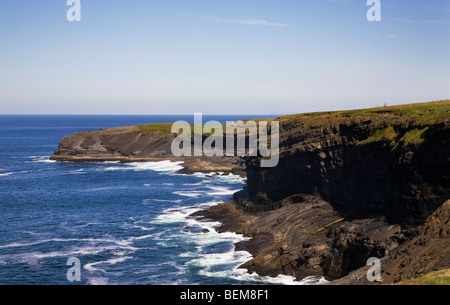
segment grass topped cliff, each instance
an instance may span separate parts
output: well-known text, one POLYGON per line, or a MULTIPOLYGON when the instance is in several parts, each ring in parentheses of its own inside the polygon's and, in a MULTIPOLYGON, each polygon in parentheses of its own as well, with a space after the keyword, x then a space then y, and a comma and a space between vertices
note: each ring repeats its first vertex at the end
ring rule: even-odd
POLYGON ((283 116, 279 118, 284 131, 291 133, 300 132, 304 133, 308 130, 316 130, 323 131, 323 136, 332 135, 327 137, 328 143, 332 142, 337 139, 343 140, 347 143, 357 145, 363 145, 375 142, 385 142, 390 144, 394 150, 401 146, 416 145, 420 144, 426 139, 431 126, 447 125, 450 121, 450 100, 442 100, 433 102, 402 105, 395 106, 353 110, 310 113, 283 116))
POLYGON ((432 102, 401 105, 352 110, 340 111, 321 112, 290 115, 282 116, 280 120, 289 119, 294 119, 304 117, 325 120, 331 120, 334 118, 344 118, 351 120, 360 117, 372 118, 381 115, 386 115, 393 119, 392 124, 408 124, 412 123, 417 126, 420 126, 445 122, 449 122, 450 106, 450 100, 441 100, 432 102))
MULTIPOLYGON (((337 124, 345 124, 349 125, 363 121, 370 126, 369 133, 364 137, 359 139, 355 139, 354 144, 361 145, 379 141, 392 141, 395 147, 398 143, 407 144, 420 144, 424 139, 430 125, 447 124, 450 120, 450 100, 442 100, 433 102, 402 105, 394 106, 352 110, 308 113, 282 116, 278 119, 288 130, 290 125, 295 125, 308 126, 314 128, 333 126, 337 124), (400 129, 408 131, 402 133, 400 129)), ((162 123, 158 124, 152 124, 140 125, 138 126, 146 135, 167 135, 171 134, 172 123, 162 123)), ((226 125, 219 126, 225 133, 226 125)), ((191 131, 194 132, 194 125, 191 123, 191 131)), ((278 120, 276 119, 265 119, 265 121, 278 120)), ((211 133, 202 133, 206 136, 211 135, 211 133)), ((252 120, 258 123, 259 120, 252 120)), ((339 131, 336 136, 340 135, 339 131)))
POLYGON ((246 161, 247 193, 234 195, 244 212, 263 212, 252 220, 254 225, 246 230, 249 236, 258 235, 276 236, 268 248, 254 255, 254 259, 245 265, 248 269, 269 275, 278 273, 293 274, 303 277, 309 275, 324 275, 334 279, 346 277, 342 283, 367 283, 364 270, 357 274, 350 273, 366 265, 367 259, 371 257, 383 258, 383 283, 394 283, 410 279, 434 270, 447 269, 450 265, 449 239, 450 235, 450 158, 450 100, 435 102, 356 110, 299 114, 280 117, 280 158, 278 166, 271 168, 261 168, 256 157, 246 161))
MULTIPOLYGON (((300 126, 314 128, 328 127, 342 124, 348 125, 364 123, 368 126, 366 133, 360 136, 353 137, 348 141, 358 145, 362 145, 381 141, 390 142, 394 148, 398 148, 399 144, 405 145, 422 143, 426 137, 430 125, 448 124, 450 120, 450 100, 442 100, 433 102, 371 108, 353 110, 309 113, 281 116, 279 119, 283 127, 281 131, 300 126)), ((150 124, 137 126, 147 135, 167 135, 171 134, 172 123, 163 123, 161 124, 150 124)), ((334 136, 335 138, 344 135, 338 130, 334 136)), ((222 129, 225 135, 226 125, 221 125, 222 129)), ((191 132, 193 133, 195 125, 191 124, 191 132)), ((203 136, 208 136, 212 134, 204 132, 203 136)), ((277 119, 269 119, 265 121, 271 121, 277 119)), ((257 122, 260 120, 253 120, 257 122)))
POLYGON ((280 161, 277 167, 272 169, 260 169, 256 160, 247 161, 247 183, 251 200, 259 209, 268 207, 288 196, 299 193, 318 194, 333 202, 367 210, 383 211, 390 216, 409 223, 423 221, 444 199, 448 199, 450 179, 450 165, 448 161, 450 133, 450 99, 433 102, 354 110, 310 113, 284 116, 280 117, 280 161))

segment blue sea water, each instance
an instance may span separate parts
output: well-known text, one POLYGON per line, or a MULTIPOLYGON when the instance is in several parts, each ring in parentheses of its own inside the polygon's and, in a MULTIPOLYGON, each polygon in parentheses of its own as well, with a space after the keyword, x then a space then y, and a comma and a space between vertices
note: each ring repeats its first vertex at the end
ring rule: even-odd
MULTIPOLYGON (((237 176, 212 176, 203 174, 183 175, 175 173, 183 164, 168 162, 156 162, 123 164, 110 162, 102 163, 85 163, 53 162, 48 160, 61 138, 71 133, 104 128, 181 120, 193 122, 193 116, 0 116, 0 284, 227 284, 249 284, 282 283, 293 284, 293 278, 282 276, 276 278, 260 277, 237 267, 252 258, 246 251, 235 251, 234 243, 246 239, 235 233, 219 233, 214 229, 221 224, 188 217, 192 213, 230 199, 235 191, 242 189, 245 181, 237 176), (68 267, 67 262, 70 257, 78 258, 81 264, 81 282, 69 282, 67 278, 68 267)), ((214 119, 224 123, 229 120, 247 119, 251 116, 207 116, 204 121, 214 119)))

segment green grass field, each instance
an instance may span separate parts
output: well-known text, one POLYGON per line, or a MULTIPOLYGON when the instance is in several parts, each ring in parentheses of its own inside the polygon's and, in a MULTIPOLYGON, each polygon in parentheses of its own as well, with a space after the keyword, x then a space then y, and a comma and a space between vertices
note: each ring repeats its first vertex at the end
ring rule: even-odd
POLYGON ((450 100, 444 100, 440 101, 436 101, 427 103, 421 103, 393 106, 341 111, 323 112, 310 113, 290 115, 283 116, 279 119, 293 119, 306 116, 320 118, 327 118, 329 119, 338 117, 351 119, 363 116, 366 117, 371 117, 378 116, 382 114, 393 116, 394 122, 414 122, 416 126, 422 126, 444 121, 449 119, 450 111, 450 100))
POLYGON ((145 134, 150 134, 148 135, 155 134, 171 134, 171 131, 172 123, 164 123, 162 124, 155 124, 139 125, 138 127, 142 130, 143 130, 145 134))
MULTIPOLYGON (((151 135, 156 134, 158 135, 171 134, 172 123, 164 123, 162 124, 155 124, 139 125, 138 127, 143 130, 145 134, 151 135)), ((227 125, 203 125, 202 131, 204 136, 209 136, 215 133, 216 129, 222 129, 223 135, 226 135, 227 125), (211 127, 211 132, 205 132, 205 126, 211 127)), ((259 121, 263 120, 255 120, 256 124, 256 130, 259 131, 259 121)), ((192 135, 194 132, 194 125, 190 123, 191 133, 192 135)), ((249 129, 245 129, 245 135, 248 136, 249 134, 249 129)), ((274 119, 269 119, 268 122, 274 119)), ((244 123, 249 122, 245 121, 244 123)), ((236 133, 236 130, 233 131, 236 133)))
MULTIPOLYGON (((172 134, 172 123, 164 123, 162 124, 155 124, 139 125, 138 127, 142 130, 143 130, 145 134, 151 135, 155 134, 160 135, 168 134, 172 134)), ((220 129, 221 127, 224 133, 227 127, 224 125, 219 125, 217 126, 213 125, 209 125, 210 129, 211 128, 211 132, 203 132, 203 135, 207 136, 212 135, 215 131, 214 127, 215 128, 220 129)), ((190 123, 191 133, 192 135, 194 132, 194 125, 190 123)), ((202 129, 202 131, 205 126, 204 124, 202 129)))
POLYGON ((358 123, 362 121, 368 122, 367 125, 370 131, 368 138, 354 140, 352 143, 356 145, 364 145, 376 142, 382 142, 389 143, 394 149, 402 145, 420 145, 426 138, 431 125, 446 124, 450 123, 450 100, 443 100, 434 102, 372 108, 342 111, 325 112, 309 113, 283 116, 279 118, 281 122, 293 122, 297 125, 304 126, 310 126, 316 128, 325 127, 331 125, 338 125, 344 123, 358 123))

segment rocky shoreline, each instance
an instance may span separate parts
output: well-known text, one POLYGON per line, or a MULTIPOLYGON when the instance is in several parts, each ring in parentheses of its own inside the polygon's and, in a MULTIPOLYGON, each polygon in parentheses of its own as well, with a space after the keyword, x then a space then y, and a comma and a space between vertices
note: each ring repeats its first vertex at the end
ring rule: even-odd
POLYGON ((334 284, 375 284, 366 280, 367 260, 372 257, 379 258, 382 263, 382 284, 391 284, 411 279, 429 272, 450 268, 450 100, 437 102, 360 110, 296 115, 279 118, 280 130, 279 165, 273 168, 260 168, 260 157, 190 157, 174 158, 170 148, 174 135, 165 133, 147 133, 138 127, 117 128, 73 134, 62 139, 51 160, 80 162, 97 161, 140 162, 169 160, 184 162, 184 173, 205 172, 233 173, 247 178, 247 185, 244 190, 235 194, 233 200, 192 215, 222 222, 220 230, 243 234, 251 239, 235 246, 251 253, 254 258, 240 267, 263 276, 291 275, 300 280, 308 276, 324 276, 334 284))
POLYGON ((299 280, 308 276, 324 276, 334 284, 377 284, 368 281, 366 277, 368 258, 379 258, 382 264, 382 284, 393 284, 450 267, 450 124, 450 100, 436 102, 361 110, 288 116, 280 118, 280 162, 276 168, 263 168, 259 167, 259 158, 246 158, 247 186, 245 190, 234 195, 234 203, 225 203, 197 216, 219 219, 223 224, 222 230, 230 230, 253 238, 248 244, 237 245, 253 254, 253 259, 242 266, 250 272, 272 276, 283 274, 295 276, 299 280))
POLYGON ((337 211, 330 204, 319 197, 307 195, 299 195, 300 202, 293 202, 273 211, 257 213, 246 212, 233 201, 217 205, 208 210, 195 213, 192 217, 211 219, 222 223, 219 232, 236 232, 252 239, 236 244, 236 250, 245 250, 252 254, 253 259, 240 267, 258 275, 275 277, 281 274, 293 276, 299 281, 309 276, 324 276, 333 285, 355 285, 392 284, 408 280, 435 270, 446 269, 450 264, 450 199, 429 217, 423 226, 412 229, 406 229, 397 224, 391 224, 381 215, 373 215, 353 214, 348 211, 337 211), (382 263, 382 279, 380 283, 367 281, 367 269, 365 257, 378 257, 382 263), (346 213, 347 217, 341 217, 346 213))

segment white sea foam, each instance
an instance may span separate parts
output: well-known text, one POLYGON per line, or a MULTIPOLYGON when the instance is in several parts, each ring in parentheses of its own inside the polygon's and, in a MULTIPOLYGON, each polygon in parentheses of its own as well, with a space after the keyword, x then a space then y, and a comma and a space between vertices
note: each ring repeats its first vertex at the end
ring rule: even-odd
POLYGON ((245 184, 246 178, 242 178, 241 176, 232 174, 231 173, 227 175, 216 176, 215 179, 216 179, 222 182, 229 183, 238 183, 245 184))
POLYGON ((20 171, 18 172, 9 172, 0 174, 0 176, 5 176, 3 177, 7 176, 19 174, 23 173, 27 173, 29 171, 20 171))
POLYGON ((103 277, 94 277, 96 278, 91 278, 88 280, 88 284, 91 285, 95 286, 97 285, 99 286, 108 285, 108 279, 103 277))
POLYGON ((207 187, 213 191, 211 192, 206 192, 207 195, 215 196, 216 195, 232 195, 237 192, 241 190, 239 189, 232 190, 226 187, 220 186, 209 186, 207 187))
POLYGON ((180 199, 175 200, 157 199, 144 199, 141 203, 145 206, 151 207, 160 203, 162 203, 168 205, 170 204, 171 206, 182 203, 182 200, 180 199))
POLYGON ((134 242, 132 241, 139 240, 148 239, 153 237, 153 235, 148 234, 150 235, 146 235, 140 236, 131 237, 127 240, 132 242, 134 242))
POLYGON ((97 164, 103 165, 104 164, 118 164, 121 162, 119 161, 103 161, 99 162, 94 162, 97 164))
MULTIPOLYGON (((200 205, 184 207, 180 208, 172 208, 164 210, 163 213, 157 216, 155 220, 150 222, 151 223, 165 224, 176 223, 187 223, 185 224, 201 223, 193 218, 189 217, 194 213, 198 211, 203 210, 218 204, 220 202, 214 201, 210 201, 212 202, 207 202, 200 205)), ((202 225, 207 225, 207 222, 202 222, 202 225)))
POLYGON ((59 238, 39 240, 34 242, 22 243, 12 243, 0 246, 0 249, 34 246, 39 244, 51 242, 61 243, 76 242, 82 243, 80 245, 65 247, 64 250, 48 252, 25 252, 12 256, 8 255, 4 256, 6 261, 17 261, 34 265, 38 263, 40 260, 49 258, 78 256, 91 255, 95 255, 107 252, 112 252, 120 256, 119 259, 114 258, 107 261, 104 263, 119 263, 123 259, 122 257, 135 252, 140 249, 132 245, 136 241, 154 237, 151 235, 144 235, 142 236, 133 236, 126 239, 104 238, 97 239, 93 238, 77 239, 61 239, 59 238))
POLYGON ((86 223, 75 226, 72 227, 75 229, 84 228, 90 226, 97 225, 101 224, 97 222, 88 222, 86 223))
POLYGON ((174 191, 173 194, 181 196, 195 198, 203 195, 205 193, 201 191, 174 191))
POLYGON ((152 221, 152 223, 159 224, 163 224, 180 223, 187 222, 187 216, 189 216, 186 211, 178 210, 166 210, 166 212, 156 217, 156 220, 152 221))
POLYGON ((197 190, 189 191, 185 190, 177 191, 173 192, 173 194, 181 196, 195 198, 201 196, 221 196, 232 195, 236 192, 240 191, 240 189, 230 189, 226 187, 220 186, 208 186, 206 187, 212 191, 202 190, 197 190))
POLYGON ((144 226, 134 225, 133 228, 142 229, 140 230, 147 231, 151 231, 155 229, 155 227, 148 227, 144 226))
POLYGON ((197 172, 190 175, 192 176, 200 178, 205 178, 218 180, 222 182, 229 183, 244 183, 245 179, 247 178, 242 178, 241 176, 230 173, 228 175, 224 175, 224 173, 222 172, 217 172, 203 173, 197 172))
MULTIPOLYGON (((276 277, 261 276, 256 273, 250 273, 245 269, 240 268, 238 267, 247 262, 253 258, 251 254, 245 251, 235 251, 233 246, 233 250, 223 253, 218 253, 204 254, 200 257, 192 260, 188 263, 202 268, 199 272, 200 275, 219 278, 228 278, 240 281, 270 284, 295 285, 314 285, 328 283, 323 277, 308 277, 298 282, 293 276, 279 275, 276 277), (218 271, 213 269, 222 266, 227 270, 218 271)), ((241 236, 229 236, 230 241, 236 242, 236 240, 246 240, 241 236)), ((219 238, 223 240, 225 238, 219 238)))
POLYGON ((321 285, 329 282, 322 277, 308 277, 299 281, 297 281, 294 276, 280 275, 276 276, 278 277, 261 276, 256 273, 250 273, 245 269, 241 269, 236 268, 228 270, 211 272, 206 269, 201 270, 198 274, 210 277, 223 278, 230 278, 239 281, 260 283, 280 285, 321 285))
MULTIPOLYGON (((174 186, 174 183, 163 183, 160 185, 167 186, 174 186)), ((150 187, 153 185, 151 184, 147 184, 149 183, 143 185, 146 187, 150 187)))
POLYGON ((106 187, 94 188, 83 190, 86 192, 94 192, 101 191, 114 190, 123 189, 127 189, 127 187, 125 186, 109 186, 111 187, 106 187))
POLYGON ((92 263, 85 264, 82 268, 90 272, 99 271, 103 272, 104 273, 108 273, 104 270, 96 267, 95 266, 106 264, 111 265, 113 265, 124 262, 125 261, 132 258, 131 256, 122 256, 114 258, 104 261, 100 261, 92 263))
POLYGON ((198 254, 193 252, 187 252, 180 254, 179 257, 188 258, 193 258, 198 256, 198 254))
POLYGON ((224 253, 219 253, 205 254, 201 257, 193 260, 188 263, 189 265, 193 265, 201 267, 206 267, 202 270, 205 272, 209 272, 208 270, 212 267, 220 265, 227 265, 231 263, 234 264, 242 264, 252 259, 251 254, 245 251, 235 251, 234 250, 224 253))
POLYGON ((54 160, 50 160, 50 156, 30 156, 26 158, 32 159, 31 163, 32 162, 43 163, 53 163, 57 162, 54 160))
POLYGON ((159 202, 176 203, 180 203, 183 201, 179 199, 175 200, 161 199, 146 199, 144 200, 146 203, 151 202, 159 202))
POLYGON ((202 181, 195 183, 186 183, 182 185, 184 186, 201 186, 207 183, 211 183, 210 182, 209 180, 202 180, 202 181))
POLYGON ((37 240, 39 241, 25 243, 15 242, 8 244, 4 245, 0 245, 0 249, 10 248, 23 247, 32 246, 45 243, 54 242, 68 242, 81 241, 78 239, 63 239, 55 238, 53 239, 49 239, 37 240))
POLYGON ((106 252, 111 251, 115 251, 119 249, 126 250, 130 252, 134 252, 138 250, 138 248, 131 246, 124 246, 114 245, 102 246, 94 245, 92 246, 85 246, 77 247, 77 249, 66 251, 56 251, 45 253, 29 253, 29 258, 42 259, 60 257, 66 257, 86 255, 95 255, 106 252))
MULTIPOLYGON (((196 172, 192 174, 191 175, 191 176, 203 178, 208 177, 212 177, 216 175, 217 175, 221 174, 217 172, 204 173, 200 172, 196 172)), ((222 173, 223 175, 223 172, 222 173)))
POLYGON ((122 164, 118 166, 109 167, 104 170, 109 171, 122 171, 126 170, 137 171, 143 171, 150 170, 160 172, 172 173, 183 169, 183 166, 180 165, 185 162, 158 161, 160 162, 136 162, 132 163, 122 164))
MULTIPOLYGON (((245 251, 235 251, 234 243, 250 240, 242 235, 231 232, 220 233, 216 230, 221 224, 220 222, 199 220, 190 216, 197 211, 206 209, 219 203, 217 202, 208 202, 200 206, 195 206, 183 208, 165 210, 163 214, 157 217, 156 223, 173 223, 177 222, 185 224, 187 226, 194 226, 206 229, 205 233, 180 232, 189 236, 189 241, 194 242, 197 246, 196 248, 198 252, 188 252, 180 254, 180 257, 187 258, 193 258, 185 265, 200 267, 199 275, 210 277, 235 279, 239 281, 271 284, 294 285, 306 285, 323 284, 327 282, 323 277, 308 277, 300 281, 296 281, 295 277, 284 275, 280 275, 276 277, 259 276, 257 273, 250 273, 245 269, 239 269, 240 266, 253 258, 249 252, 245 251), (215 245, 226 244, 230 245, 229 249, 222 253, 204 253, 204 249, 215 245)), ((170 240, 159 241, 159 246, 166 247, 170 246, 170 240)), ((222 193, 226 191, 221 187, 211 188, 218 193, 222 193)), ((178 238, 181 236, 172 236, 172 238, 178 238)))

